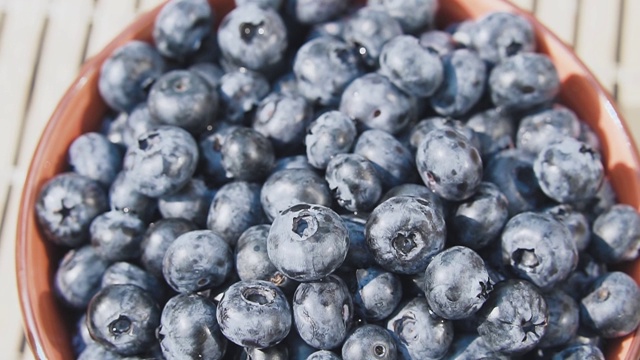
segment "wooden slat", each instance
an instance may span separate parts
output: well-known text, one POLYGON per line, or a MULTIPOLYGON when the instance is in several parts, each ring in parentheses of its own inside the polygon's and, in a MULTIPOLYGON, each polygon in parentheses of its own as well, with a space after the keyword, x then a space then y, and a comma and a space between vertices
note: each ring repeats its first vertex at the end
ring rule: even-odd
POLYGON ((575 24, 578 7, 578 0, 537 0, 535 15, 542 23, 548 27, 561 39, 566 43, 570 45, 574 44, 575 24))
POLYGON ((87 57, 93 56, 100 50, 129 24, 135 18, 136 4, 134 0, 97 0, 96 5, 88 48, 87 57))
MULTIPOLYGON (((529 11, 533 11, 535 5, 535 1, 537 0, 509 0, 513 3, 523 9, 529 11)), ((565 0, 561 0, 559 1, 563 1, 565 0)))
POLYGON ((141 0, 139 1, 138 12, 140 14, 150 10, 154 8, 160 4, 164 2, 164 0, 141 0))
POLYGON ((589 0, 580 2, 578 25, 578 33, 576 44, 576 49, 577 53, 598 78, 605 88, 612 91, 616 82, 617 50, 618 46, 619 20, 621 0, 589 0))
POLYGON ((637 36, 640 34, 640 1, 636 0, 625 0, 624 7, 621 32, 620 65, 618 73, 618 100, 625 114, 626 119, 631 128, 634 133, 636 140, 640 140, 640 91, 637 90, 640 83, 640 46, 638 46, 637 36))

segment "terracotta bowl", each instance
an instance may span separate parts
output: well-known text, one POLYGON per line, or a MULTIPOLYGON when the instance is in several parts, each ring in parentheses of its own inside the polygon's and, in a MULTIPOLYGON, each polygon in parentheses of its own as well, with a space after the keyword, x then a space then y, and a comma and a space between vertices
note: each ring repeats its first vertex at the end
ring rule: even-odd
MULTIPOLYGON (((67 167, 66 152, 71 142, 80 134, 98 129, 102 116, 108 110, 98 94, 97 85, 100 66, 113 50, 132 39, 151 41, 152 25, 159 7, 137 19, 97 55, 85 64, 77 78, 63 96, 44 131, 31 163, 24 188, 18 222, 16 258, 18 287, 27 339, 35 355, 42 359, 71 359, 73 355, 70 339, 70 318, 56 301, 52 289, 52 279, 57 265, 62 256, 62 252, 43 238, 37 227, 34 206, 38 192, 43 183, 67 167)), ((571 49, 532 17, 504 0, 441 0, 440 19, 442 24, 479 17, 491 11, 506 11, 517 12, 528 18, 535 26, 539 50, 552 58, 556 65, 562 81, 560 100, 574 111, 594 129, 601 139, 607 173, 621 202, 629 204, 640 210, 640 164, 637 150, 631 138, 630 133, 612 99, 571 49)), ((640 332, 625 337, 611 342, 606 349, 608 359, 640 359, 640 332)), ((234 6, 233 0, 209 0, 214 7, 218 20, 234 6)), ((639 281, 640 277, 640 260, 622 268, 639 281)))

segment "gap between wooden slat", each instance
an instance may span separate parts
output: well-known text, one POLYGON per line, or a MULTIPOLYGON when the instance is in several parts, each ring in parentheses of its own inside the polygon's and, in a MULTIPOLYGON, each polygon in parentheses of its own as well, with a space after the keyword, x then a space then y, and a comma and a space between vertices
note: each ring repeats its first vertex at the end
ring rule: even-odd
POLYGON ((638 84, 640 84, 640 46, 638 46, 637 36, 640 34, 640 21, 637 20, 640 16, 640 1, 636 0, 625 0, 623 4, 621 31, 621 37, 619 53, 619 63, 620 67, 618 73, 618 100, 625 113, 627 122, 634 131, 636 139, 640 139, 640 91, 638 91, 638 84))
POLYGON ((95 7, 93 22, 87 54, 87 57, 91 57, 103 48, 135 18, 136 5, 134 0, 97 0, 95 7))

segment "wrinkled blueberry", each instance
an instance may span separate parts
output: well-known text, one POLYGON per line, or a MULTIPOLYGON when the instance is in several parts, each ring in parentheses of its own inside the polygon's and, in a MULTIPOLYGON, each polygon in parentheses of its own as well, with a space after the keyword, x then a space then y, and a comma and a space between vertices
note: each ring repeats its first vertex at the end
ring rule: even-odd
POLYGON ((213 20, 213 15, 209 4, 204 0, 174 0, 167 3, 161 10, 155 19, 153 31, 153 37, 156 48, 164 56, 175 59, 182 59, 199 49, 205 36, 211 31, 213 20))
POLYGON ((95 249, 97 254, 107 261, 119 261, 136 259, 141 254, 141 244, 146 228, 146 224, 135 215, 115 210, 104 213, 95 218, 92 222, 90 228, 91 243, 95 249))
POLYGON ((398 21, 392 17, 386 9, 379 8, 375 8, 371 6, 367 6, 360 9, 348 18, 345 27, 343 36, 346 42, 354 46, 363 60, 368 66, 373 67, 378 66, 378 58, 384 44, 391 39, 402 34, 402 29, 398 21))
POLYGON ((93 247, 87 245, 76 249, 69 250, 62 259, 58 267, 54 276, 54 289, 57 296, 62 300, 65 305, 78 309, 84 309, 92 298, 100 289, 102 277, 109 264, 97 254, 93 247))
POLYGON ((237 181, 226 184, 220 188, 212 200, 208 209, 207 228, 219 234, 231 247, 235 246, 238 238, 245 230, 254 225, 262 223, 264 219, 264 215, 260 201, 260 184, 237 181))
POLYGON ((141 253, 140 260, 145 269, 154 275, 159 278, 163 278, 162 265, 163 259, 167 249, 172 242, 181 235, 187 232, 192 231, 197 229, 196 225, 186 219, 178 218, 162 219, 151 224, 148 227, 141 244, 141 253))
POLYGON ((402 298, 402 287, 399 279, 395 274, 388 272, 376 267, 357 269, 355 273, 357 284, 357 289, 353 297, 355 307, 358 314, 368 321, 379 321, 385 319, 393 312, 400 302, 402 298))
POLYGON ((318 169, 325 169, 332 157, 342 153, 348 153, 351 149, 355 141, 357 134, 354 122, 343 113, 334 110, 326 112, 321 115, 310 124, 304 141, 306 148, 306 153, 309 163, 314 167, 318 169))
POLYGON ((275 160, 272 144, 268 139, 258 132, 250 128, 238 127, 231 130, 227 135, 222 145, 221 153, 222 157, 221 159, 222 165, 228 177, 243 181, 256 181, 264 179, 270 172, 275 160))
POLYGON ((362 360, 375 359, 394 360, 398 358, 397 348, 395 340, 386 329, 378 325, 368 324, 358 328, 349 335, 342 346, 342 360, 362 360))
POLYGON ((358 154, 338 154, 331 159, 327 166, 325 174, 325 179, 337 202, 340 206, 350 211, 356 212, 369 211, 377 204, 382 192, 382 185, 375 167, 372 163, 364 157, 358 154))
POLYGON ((315 204, 326 206, 331 206, 332 199, 329 188, 325 180, 314 171, 307 169, 286 169, 273 173, 265 182, 262 188, 260 198, 265 214, 272 220, 276 217, 283 211, 292 206, 300 203, 315 204))

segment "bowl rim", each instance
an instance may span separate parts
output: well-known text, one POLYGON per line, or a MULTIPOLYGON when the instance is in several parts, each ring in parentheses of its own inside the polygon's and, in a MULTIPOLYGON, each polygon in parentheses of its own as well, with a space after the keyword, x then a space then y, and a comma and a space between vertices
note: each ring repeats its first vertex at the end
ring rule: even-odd
MULTIPOLYGON (((99 52, 85 62, 53 111, 39 139, 28 168, 21 196, 20 208, 18 214, 15 255, 17 288, 25 334, 30 348, 37 358, 46 359, 55 348, 47 339, 40 324, 36 320, 36 311, 30 297, 39 294, 29 279, 37 273, 27 266, 30 248, 29 243, 36 240, 27 238, 29 221, 35 217, 34 208, 37 196, 37 185, 39 181, 36 169, 45 162, 46 151, 45 144, 55 137, 54 130, 74 97, 86 89, 87 78, 100 71, 100 66, 114 50, 129 40, 138 39, 167 1, 138 16, 128 25, 99 52)), ((494 2, 505 10, 524 16, 535 26, 538 41, 541 36, 547 42, 558 48, 574 62, 588 82, 591 83, 600 103, 606 107, 612 121, 622 129, 626 147, 629 151, 636 169, 640 169, 640 154, 629 127, 612 96, 579 57, 574 50, 531 13, 506 0, 483 0, 494 2)), ((633 333, 627 336, 633 338, 627 349, 627 354, 640 353, 640 327, 633 333)), ((209 0, 211 4, 217 0, 209 0)))

